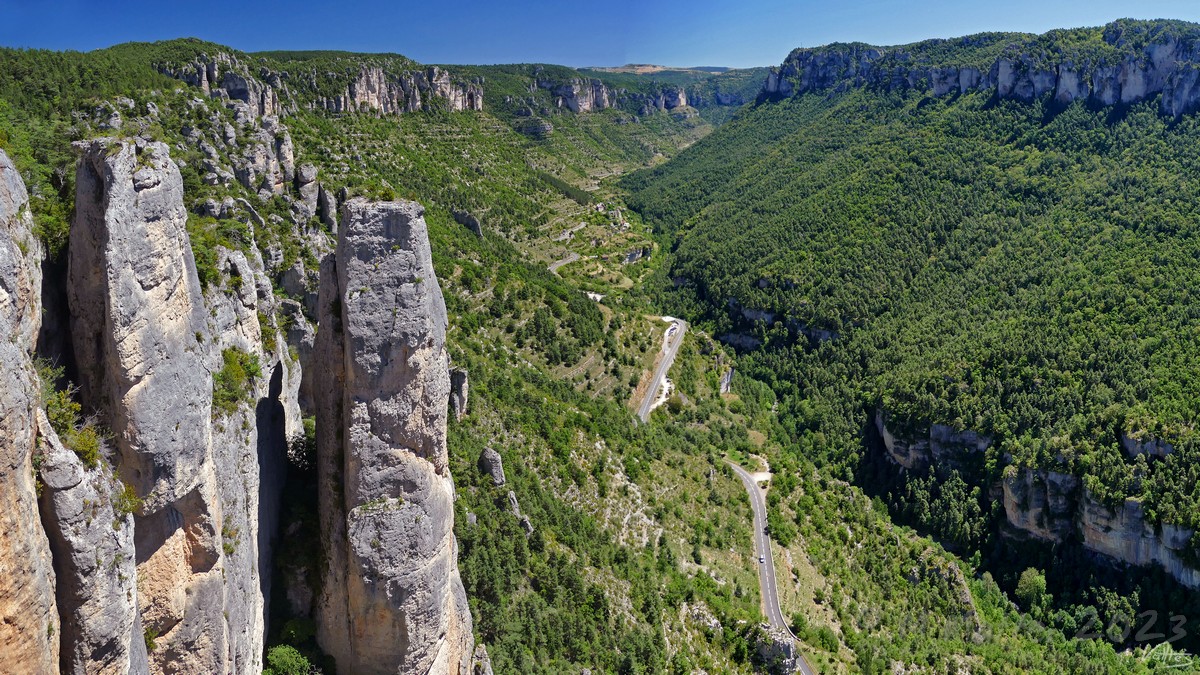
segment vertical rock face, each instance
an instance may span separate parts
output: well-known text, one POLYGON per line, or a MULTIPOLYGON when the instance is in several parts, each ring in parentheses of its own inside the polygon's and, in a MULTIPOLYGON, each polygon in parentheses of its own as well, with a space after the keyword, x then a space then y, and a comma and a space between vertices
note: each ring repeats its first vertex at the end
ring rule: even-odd
POLYGON ((152 511, 180 499, 198 486, 210 441, 211 387, 199 340, 206 328, 203 299, 187 235, 181 175, 161 143, 118 143, 100 139, 83 145, 77 176, 76 219, 71 231, 68 292, 74 350, 80 371, 80 386, 84 406, 105 412, 117 446, 119 474, 147 498, 147 509, 152 511))
POLYGON ((1194 532, 1190 529, 1163 523, 1160 533, 1147 521, 1140 501, 1130 498, 1114 509, 1106 507, 1085 491, 1080 512, 1080 528, 1085 546, 1092 550, 1133 565, 1158 565, 1182 584, 1192 589, 1200 589, 1200 571, 1186 564, 1182 556, 1194 552, 1191 543, 1194 532))
POLYGON ((1003 503, 1009 524, 1033 536, 1044 540, 1061 542, 1074 531, 1075 500, 1078 481, 1074 476, 1052 471, 1025 469, 1014 476, 1003 480, 1003 503))
MULTIPOLYGON (((1046 469, 1019 469, 994 486, 995 494, 1001 494, 1007 522, 1014 532, 1049 542, 1078 541, 1087 549, 1131 565, 1158 565, 1179 582, 1191 588, 1200 588, 1200 571, 1188 562, 1193 530, 1165 522, 1157 529, 1146 518, 1140 501, 1130 498, 1114 510, 1095 500, 1073 475, 1046 469)), ((889 460, 903 469, 923 471, 931 466, 943 476, 947 469, 959 467, 969 455, 985 452, 992 442, 991 438, 969 430, 956 430, 945 425, 931 424, 928 435, 897 432, 889 428, 890 418, 886 411, 878 410, 875 421, 889 460)), ((1130 454, 1149 453, 1165 456, 1171 446, 1139 432, 1136 439, 1124 434, 1121 440, 1130 454)))
POLYGON ((42 443, 43 515, 59 573, 57 594, 62 618, 61 639, 63 670, 68 673, 119 675, 148 672, 145 643, 138 619, 133 516, 114 507, 115 499, 123 488, 104 464, 93 468, 86 467, 76 454, 63 446, 43 413, 38 410, 38 427, 42 443))
POLYGON ((456 421, 460 421, 468 412, 468 403, 469 389, 468 372, 462 368, 452 368, 450 371, 450 381, 451 385, 450 398, 450 407, 455 416, 456 421))
POLYGON ((287 184, 295 178, 294 153, 294 146, 288 130, 273 117, 266 117, 261 120, 261 124, 251 131, 249 141, 235 170, 238 181, 248 188, 257 192, 265 198, 286 192, 287 184))
POLYGON ((447 320, 444 301, 434 273, 423 208, 412 202, 372 203, 357 198, 344 205, 336 254, 323 262, 317 360, 329 365, 316 382, 321 511, 328 572, 318 610, 318 639, 343 671, 359 673, 456 673, 470 666, 473 643, 471 621, 457 567, 453 523, 453 487, 448 468, 446 421, 450 384, 445 338, 447 320))
POLYGON ((264 82, 250 75, 249 69, 231 54, 221 52, 212 56, 203 53, 196 61, 160 68, 164 74, 200 88, 206 95, 245 103, 254 116, 270 116, 282 114, 282 110, 276 85, 277 75, 272 73, 263 73, 268 81, 264 82))
MULTIPOLYGON (((262 360, 258 297, 270 297, 270 287, 243 255, 222 253, 218 266, 230 274, 208 307, 203 298, 187 233, 180 173, 160 143, 101 140, 84 143, 77 177, 76 218, 71 231, 68 293, 74 350, 83 405, 98 412, 104 426, 112 431, 118 473, 144 500, 134 527, 138 611, 147 633, 157 636, 149 658, 149 671, 185 673, 248 672, 261 669, 267 579, 264 570, 277 491, 263 487, 260 476, 270 473, 284 435, 288 407, 279 401, 287 366, 270 355, 262 360), (213 373, 222 367, 222 350, 233 349, 259 357, 269 375, 279 374, 280 387, 269 389, 265 376, 246 384, 260 402, 238 401, 231 410, 213 411, 213 373)), ((67 583, 83 586, 96 574, 120 577, 123 573, 109 566, 92 571, 78 566, 67 583)), ((66 551, 84 547, 82 535, 63 528, 66 551)))
POLYGON ((448 72, 434 66, 421 71, 395 73, 389 72, 378 66, 364 66, 342 94, 329 97, 319 96, 316 100, 317 106, 333 112, 374 111, 384 114, 401 114, 430 109, 435 99, 441 99, 450 111, 481 111, 483 107, 483 92, 479 84, 454 81, 448 72))
POLYGON ((0 663, 26 668, 31 672, 55 672, 59 658, 58 624, 54 594, 55 580, 47 539, 39 525, 32 459, 35 446, 35 411, 39 403, 39 383, 31 358, 40 324, 41 246, 32 234, 32 219, 27 208, 28 196, 23 182, 7 155, 0 150, 0 533, 0 647, 0 663))

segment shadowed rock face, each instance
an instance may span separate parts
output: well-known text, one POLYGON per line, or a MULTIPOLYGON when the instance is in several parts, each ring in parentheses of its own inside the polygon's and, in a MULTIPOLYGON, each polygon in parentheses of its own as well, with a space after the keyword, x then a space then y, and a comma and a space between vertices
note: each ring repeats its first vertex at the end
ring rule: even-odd
POLYGON ((32 234, 33 223, 27 207, 28 197, 24 183, 6 154, 0 150, 0 533, 0 649, 0 664, 18 664, 32 672, 55 672, 59 656, 58 639, 54 636, 58 628, 54 593, 55 581, 47 539, 39 525, 32 466, 35 438, 35 410, 39 403, 38 379, 33 367, 32 354, 40 323, 41 297, 41 246, 32 234))
POLYGON ((318 636, 323 648, 335 657, 341 670, 358 673, 457 673, 472 659, 471 621, 458 571, 453 527, 453 487, 448 468, 446 421, 450 384, 445 338, 447 322, 444 301, 434 273, 422 206, 411 202, 372 203, 356 198, 343 206, 337 251, 323 263, 316 361, 326 364, 315 380, 323 537, 329 566, 318 611, 318 636))
MULTIPOLYGON (((1056 543, 1077 539, 1087 549, 1124 563, 1144 566, 1157 565, 1188 588, 1200 588, 1200 571, 1186 562, 1194 530, 1164 522, 1158 528, 1146 520, 1140 501, 1131 498, 1115 508, 1100 503, 1071 475, 1053 470, 1017 468, 995 485, 993 494, 1001 496, 1008 528, 1004 533, 1056 543)), ((890 417, 886 411, 878 410, 875 421, 889 460, 902 469, 924 471, 930 467, 943 476, 972 454, 985 452, 992 442, 990 437, 968 430, 959 430, 943 425, 931 425, 929 433, 902 433, 889 427, 890 417)), ((1156 449, 1172 446, 1141 433, 1136 441, 1123 434, 1122 440, 1132 455, 1138 452, 1170 452, 1156 449)))

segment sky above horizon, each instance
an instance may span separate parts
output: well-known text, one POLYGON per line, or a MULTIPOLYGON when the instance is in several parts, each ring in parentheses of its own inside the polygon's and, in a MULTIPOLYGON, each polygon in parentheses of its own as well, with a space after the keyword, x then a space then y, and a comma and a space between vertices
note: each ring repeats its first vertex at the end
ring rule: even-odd
POLYGON ((895 0, 743 0, 737 3, 714 0, 612 0, 605 2, 559 0, 499 1, 475 0, 328 2, 301 0, 282 2, 213 0, 201 4, 140 0, 0 0, 0 46, 90 50, 125 42, 197 37, 244 51, 334 49, 363 52, 396 52, 425 63, 478 64, 543 62, 580 67, 648 63, 676 66, 751 66, 779 64, 792 49, 849 40, 887 46, 987 31, 1043 32, 1055 28, 1101 25, 1119 17, 1200 20, 1200 4, 1192 0, 1069 0, 1062 2, 1023 0, 989 3, 940 0, 918 3, 895 0))

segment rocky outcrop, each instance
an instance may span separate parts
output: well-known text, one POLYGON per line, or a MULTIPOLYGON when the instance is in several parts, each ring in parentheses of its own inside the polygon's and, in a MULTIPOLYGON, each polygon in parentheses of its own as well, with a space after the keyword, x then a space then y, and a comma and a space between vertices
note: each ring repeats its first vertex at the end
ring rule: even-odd
POLYGON ((538 118, 531 118, 521 123, 516 126, 518 132, 535 139, 544 139, 552 135, 554 131, 554 127, 552 123, 547 120, 538 118))
POLYGON ((479 238, 483 238, 483 228, 479 219, 470 212, 458 209, 453 209, 452 215, 456 222, 466 227, 479 238))
POLYGON ((89 469, 74 452, 64 447, 42 411, 38 410, 38 427, 43 458, 40 473, 45 487, 42 495, 43 517, 51 541, 58 577, 57 595, 61 617, 62 670, 73 673, 121 675, 148 672, 146 644, 138 615, 136 560, 134 542, 134 520, 128 506, 120 507, 124 487, 103 462, 89 469))
POLYGON ((283 113, 277 88, 280 82, 278 75, 264 68, 260 70, 258 78, 252 75, 248 67, 231 54, 221 52, 211 56, 202 53, 194 61, 178 64, 163 64, 159 66, 160 72, 199 88, 209 96, 245 103, 254 116, 276 116, 283 113))
POLYGON ((316 215, 321 187, 317 182, 318 170, 313 164, 303 164, 295 173, 295 185, 300 198, 298 203, 300 220, 306 221, 316 215))
POLYGON ((271 298, 270 282, 240 253, 221 252, 217 263, 223 279, 208 301, 202 296, 187 232, 180 173, 160 143, 100 139, 82 144, 77 180, 76 217, 71 231, 68 290, 73 344, 82 401, 112 433, 117 472, 143 502, 135 518, 134 537, 138 610, 147 633, 158 636, 148 658, 151 672, 207 673, 257 671, 261 664, 269 581, 269 555, 280 477, 271 474, 281 463, 289 412, 298 417, 293 395, 299 381, 277 354, 263 354, 259 298, 271 298), (227 365, 229 353, 262 365, 271 379, 245 371, 242 396, 214 409, 214 374, 227 365), (285 388, 293 400, 287 406, 279 400, 285 388))
POLYGON ((493 671, 489 655, 485 645, 479 644, 476 646, 472 661, 471 675, 493 675, 493 671))
POLYGON ((906 470, 923 470, 932 465, 941 470, 956 468, 961 462, 965 453, 983 453, 991 444, 991 438, 971 430, 958 430, 947 425, 937 424, 930 425, 928 432, 906 433, 894 433, 890 427, 890 415, 882 409, 876 412, 875 423, 890 460, 906 470))
MULTIPOLYGON (((534 69, 535 78, 531 90, 538 89, 547 91, 552 98, 554 107, 568 110, 575 113, 588 113, 612 108, 637 109, 639 115, 647 115, 657 111, 687 108, 689 103, 687 93, 684 88, 673 85, 663 85, 648 93, 631 92, 623 88, 610 87, 601 80, 594 78, 577 78, 559 79, 547 76, 541 69, 534 69)), ((517 109, 518 116, 533 116, 532 108, 517 109)), ((536 101, 531 98, 526 101, 532 106, 536 105, 536 101)))
POLYGON ((536 87, 549 91, 554 98, 556 107, 564 107, 576 113, 596 111, 614 107, 616 92, 611 91, 601 80, 592 78, 588 79, 576 78, 561 82, 542 78, 537 78, 536 87))
POLYGON ((102 139, 84 144, 77 174, 76 217, 71 231, 68 294, 74 350, 79 369, 81 395, 85 407, 107 412, 105 423, 116 439, 118 472, 148 499, 147 508, 154 511, 196 489, 210 441, 211 390, 199 340, 206 330, 204 304, 187 238, 182 179, 163 144, 145 142, 125 143, 102 139))
POLYGON ((1085 547, 1091 550, 1132 565, 1158 565, 1180 583, 1192 589, 1200 589, 1200 570, 1185 562, 1183 555, 1195 556, 1194 530, 1169 524, 1162 524, 1157 532, 1152 523, 1147 522, 1141 502, 1133 498, 1127 499, 1115 509, 1101 503, 1085 491, 1080 510, 1079 525, 1085 547))
POLYGON ((1174 452, 1174 447, 1169 443, 1144 432, 1121 432, 1120 439, 1122 447, 1131 458, 1144 454, 1162 459, 1174 452))
MULTIPOLYGON (((503 468, 502 457, 497 451, 490 447, 486 447, 481 453, 478 461, 478 465, 481 472, 491 477, 493 485, 497 487, 502 486, 506 483, 506 479, 503 468)), ((515 500, 515 494, 512 498, 515 500)))
POLYGON ((450 373, 450 409, 453 413, 456 421, 460 421, 467 413, 469 391, 468 372, 462 368, 451 368, 450 373))
POLYGON ((471 621, 457 567, 453 522, 453 485, 448 466, 446 422, 450 383, 445 337, 448 317, 433 267, 423 208, 412 202, 373 203, 355 198, 344 206, 337 251, 323 263, 316 360, 327 365, 315 383, 321 513, 327 571, 317 609, 318 641, 344 671, 360 673, 456 673, 469 668, 473 649, 471 621))
POLYGON ((295 150, 289 131, 273 117, 262 118, 260 124, 251 129, 249 140, 240 157, 236 159, 235 174, 239 182, 245 187, 258 193, 260 197, 267 199, 274 195, 285 194, 288 186, 295 178, 295 150))
POLYGON ((1099 38, 1108 49, 1091 52, 1047 52, 1032 41, 1017 40, 985 69, 975 65, 939 62, 947 44, 969 49, 1000 37, 988 35, 972 36, 951 41, 933 40, 904 47, 878 47, 856 44, 794 50, 780 67, 771 69, 761 91, 766 97, 785 96, 866 86, 889 90, 910 89, 930 91, 935 97, 991 89, 999 99, 1014 99, 1028 102, 1051 95, 1060 106, 1080 99, 1101 105, 1128 104, 1161 95, 1160 108, 1163 114, 1178 117, 1200 108, 1200 32, 1171 25, 1121 20, 1105 26, 1099 38))
POLYGON ((435 66, 416 71, 392 72, 378 66, 363 66, 357 75, 339 95, 316 97, 317 107, 336 113, 373 111, 384 114, 399 114, 431 109, 438 105, 444 105, 451 111, 483 111, 483 92, 479 83, 456 81, 447 71, 435 66))
POLYGON ((34 672, 56 672, 59 659, 59 627, 55 598, 55 578, 47 537, 39 526, 34 466, 36 422, 35 411, 40 404, 39 381, 31 359, 41 322, 41 245, 33 235, 26 187, 7 155, 0 150, 0 532, 4 533, 0 540, 0 663, 34 672))
POLYGON ((684 88, 673 86, 665 86, 658 91, 642 97, 639 114, 645 115, 658 110, 673 110, 688 107, 688 99, 684 88))
POLYGON ((760 625, 760 634, 755 646, 757 661, 764 667, 765 671, 774 675, 791 675, 802 671, 803 658, 796 642, 786 630, 774 628, 765 623, 760 625))
POLYGON ((325 185, 320 184, 319 187, 317 204, 319 217, 323 225, 333 234, 337 235, 338 203, 338 197, 331 192, 325 185))
POLYGON ((1053 471, 1026 469, 1017 470, 1002 480, 1003 504, 1007 520, 1010 525, 1027 534, 1046 541, 1062 542, 1075 531, 1075 506, 1077 499, 1078 479, 1071 475, 1053 471))
MULTIPOLYGON (((1200 571, 1189 562, 1194 554, 1193 530, 1166 523, 1157 526, 1146 521, 1140 500, 1130 499, 1114 509, 1101 504, 1091 496, 1076 477, 1059 471, 1010 466, 993 493, 1002 499, 1009 535, 1026 536, 1049 542, 1081 541, 1085 548, 1122 563, 1133 565, 1159 565, 1179 582, 1191 588, 1200 588, 1200 571)), ((924 471, 931 466, 942 476, 950 469, 960 468, 971 455, 985 452, 991 444, 991 438, 969 430, 962 431, 943 425, 931 425, 928 434, 899 433, 893 429, 889 415, 880 409, 875 421, 889 460, 906 470, 924 471)))

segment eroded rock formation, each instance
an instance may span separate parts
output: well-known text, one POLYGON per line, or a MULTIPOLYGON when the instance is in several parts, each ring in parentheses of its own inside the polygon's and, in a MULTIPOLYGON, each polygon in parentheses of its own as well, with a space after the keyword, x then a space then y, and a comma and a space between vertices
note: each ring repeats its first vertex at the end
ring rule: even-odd
POLYGON ((452 111, 483 110, 483 92, 478 83, 455 81, 447 71, 433 65, 423 70, 391 72, 377 66, 363 66, 359 73, 347 86, 341 94, 317 97, 317 107, 334 112, 374 111, 385 114, 399 114, 431 109, 440 101, 452 111))
POLYGON ((41 245, 33 235, 26 187, 7 155, 0 150, 0 533, 0 647, 0 663, 20 664, 32 672, 55 672, 59 661, 58 620, 55 599, 55 578, 47 539, 39 524, 33 465, 36 427, 35 412, 40 404, 40 384, 31 360, 41 320, 41 245))
POLYGON ((137 579, 133 515, 117 506, 124 486, 104 463, 89 469, 77 455, 63 446, 44 413, 38 410, 38 427, 43 457, 40 475, 43 481, 43 515, 59 572, 57 594, 61 616, 62 669, 69 673, 117 675, 148 672, 149 668, 143 629, 138 616, 137 579))
POLYGON ((346 672, 367 673, 425 672, 456 673, 470 666, 473 647, 471 620, 457 566, 453 522, 453 486, 447 465, 446 420, 450 389, 448 356, 445 348, 446 308, 433 268, 423 208, 412 202, 375 203, 355 198, 343 206, 337 251, 323 261, 316 354, 324 368, 315 381, 322 529, 328 567, 317 609, 318 640, 346 672))
POLYGON ((930 91, 935 97, 991 89, 998 98, 1028 101, 1050 95, 1062 106, 1076 100, 1088 100, 1101 105, 1128 104, 1161 95, 1160 108, 1163 114, 1178 117, 1200 108, 1200 42, 1167 29, 1154 29, 1148 34, 1135 22, 1117 21, 1105 27, 1102 37, 1112 56, 1096 57, 1068 52, 1052 54, 1017 40, 985 69, 971 64, 938 63, 931 53, 948 42, 967 49, 1003 37, 996 35, 969 36, 952 41, 934 40, 903 47, 878 47, 856 44, 794 50, 780 66, 772 69, 762 89, 765 96, 785 96, 863 86, 892 90, 905 88, 930 91))
MULTIPOLYGON (((67 584, 96 583, 96 575, 135 578, 137 607, 145 633, 156 637, 148 658, 150 672, 206 673, 255 671, 261 668, 271 545, 288 417, 299 416, 294 401, 298 380, 281 354, 264 351, 259 297, 270 298, 270 284, 242 253, 222 252, 218 266, 227 272, 221 287, 206 300, 201 290, 187 233, 181 177, 162 143, 102 139, 82 144, 77 180, 76 217, 71 233, 68 289, 73 345, 82 401, 113 434, 115 470, 142 501, 134 519, 135 575, 112 566, 90 571, 80 567, 67 584), (246 363, 260 363, 261 373, 246 371, 245 396, 214 407, 214 374, 227 364, 227 352, 245 355, 246 363)), ((79 536, 66 538, 65 551, 85 545, 79 536)))
MULTIPOLYGON (((1010 466, 998 485, 992 486, 994 495, 1002 501, 1009 535, 1025 536, 1056 543, 1077 539, 1087 549, 1119 562, 1132 565, 1158 565, 1182 585, 1200 589, 1200 571, 1187 561, 1188 549, 1192 547, 1193 530, 1168 523, 1157 526, 1147 521, 1140 500, 1130 499, 1115 507, 1106 506, 1083 488, 1078 478, 1061 471, 1010 466)), ((931 468, 943 477, 952 469, 961 468, 970 455, 986 452, 991 444, 991 438, 970 430, 957 430, 944 425, 931 425, 927 433, 896 430, 887 412, 881 410, 876 413, 876 423, 888 460, 905 470, 923 472, 931 468)), ((1171 447, 1147 437, 1141 437, 1136 447, 1171 447)))

